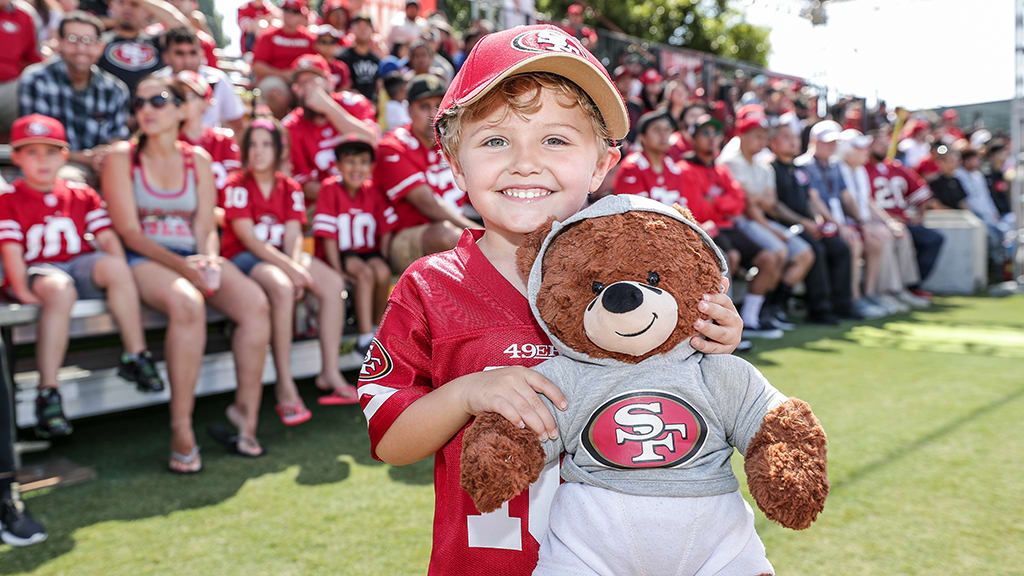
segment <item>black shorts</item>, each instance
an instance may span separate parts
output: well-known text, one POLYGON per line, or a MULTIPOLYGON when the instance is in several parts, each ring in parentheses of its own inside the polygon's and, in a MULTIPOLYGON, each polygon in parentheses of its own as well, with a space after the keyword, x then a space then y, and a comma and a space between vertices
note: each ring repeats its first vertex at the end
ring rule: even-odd
POLYGON ((378 258, 387 263, 387 261, 379 251, 365 252, 346 251, 340 253, 340 258, 342 267, 346 272, 350 272, 345 265, 347 258, 352 257, 358 258, 365 262, 373 258, 378 258))
POLYGON ((754 258, 762 251, 762 247, 756 243, 740 230, 736 228, 731 228, 727 229, 719 229, 719 232, 714 241, 724 253, 734 250, 740 254, 740 263, 742 267, 747 268, 752 267, 754 258))

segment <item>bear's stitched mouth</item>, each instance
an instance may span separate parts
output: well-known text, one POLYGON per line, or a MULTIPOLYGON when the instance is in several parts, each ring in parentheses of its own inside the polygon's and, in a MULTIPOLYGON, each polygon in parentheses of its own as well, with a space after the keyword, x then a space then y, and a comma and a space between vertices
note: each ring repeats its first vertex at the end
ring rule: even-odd
POLYGON ((643 330, 633 333, 627 334, 623 334, 616 331, 615 333, 620 336, 625 337, 635 337, 641 335, 650 329, 658 318, 658 316, 656 313, 652 312, 653 317, 650 323, 643 330))

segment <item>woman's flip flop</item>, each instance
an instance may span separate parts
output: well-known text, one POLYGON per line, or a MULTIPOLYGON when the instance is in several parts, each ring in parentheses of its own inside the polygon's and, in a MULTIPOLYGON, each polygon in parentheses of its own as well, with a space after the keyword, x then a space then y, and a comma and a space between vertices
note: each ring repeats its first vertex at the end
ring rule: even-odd
POLYGON ((336 389, 329 393, 318 398, 318 404, 327 406, 334 405, 350 405, 359 403, 358 395, 356 391, 356 388, 350 385, 345 385, 343 389, 350 391, 352 395, 348 396, 336 389))

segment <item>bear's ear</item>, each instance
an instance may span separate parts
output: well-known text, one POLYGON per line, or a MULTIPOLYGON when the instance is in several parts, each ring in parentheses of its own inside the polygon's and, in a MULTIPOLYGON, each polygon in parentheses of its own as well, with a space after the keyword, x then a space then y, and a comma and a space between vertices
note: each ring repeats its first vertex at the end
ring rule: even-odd
POLYGON ((516 252, 516 264, 521 277, 524 281, 528 281, 531 269, 545 239, 550 232, 555 219, 551 217, 542 225, 533 231, 526 234, 516 252))
POLYGON ((692 213, 688 208, 684 207, 677 203, 673 203, 673 208, 680 213, 683 217, 700 226, 700 224, 692 214, 692 213))

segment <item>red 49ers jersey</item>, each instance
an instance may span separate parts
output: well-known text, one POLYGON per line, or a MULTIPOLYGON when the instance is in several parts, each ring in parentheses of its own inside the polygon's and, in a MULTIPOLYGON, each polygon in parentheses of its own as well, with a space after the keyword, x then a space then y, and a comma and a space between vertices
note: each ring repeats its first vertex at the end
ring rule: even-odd
POLYGON ((892 215, 906 222, 905 210, 909 207, 919 208, 933 198, 933 194, 925 181, 915 172, 905 167, 902 163, 887 160, 879 163, 869 162, 866 167, 871 185, 872 196, 879 206, 892 215))
POLYGON ((234 219, 249 218, 254 222, 254 233, 257 238, 280 249, 282 246, 285 224, 288 220, 296 220, 302 224, 306 222, 304 194, 300 186, 293 180, 280 173, 275 174, 275 183, 268 197, 265 197, 248 171, 238 171, 229 176, 223 194, 223 203, 226 225, 224 230, 221 253, 224 257, 229 259, 246 250, 234 232, 231 223, 234 219))
POLYGON ((653 169, 650 159, 641 151, 630 154, 623 160, 617 172, 614 187, 614 194, 634 194, 657 200, 669 206, 679 201, 683 188, 682 172, 674 162, 666 156, 662 160, 662 168, 660 174, 653 169))
POLYGON ((368 253, 378 250, 378 239, 389 232, 396 219, 393 209, 383 195, 370 180, 365 180, 354 197, 350 195, 339 177, 332 177, 325 181, 318 196, 313 224, 314 237, 336 239, 340 252, 353 252, 368 253))
MULTIPOLYGON (((301 184, 312 181, 322 181, 329 177, 338 175, 334 148, 341 142, 344 136, 328 121, 318 123, 306 118, 304 109, 300 107, 291 111, 282 122, 288 131, 290 140, 292 170, 293 178, 301 184)), ((351 91, 344 91, 331 95, 349 114, 369 125, 376 127, 376 115, 372 103, 362 95, 351 91)))
POLYGON ((395 206, 397 220, 395 231, 431 222, 413 205, 403 199, 410 191, 421 185, 428 185, 436 195, 452 206, 461 209, 467 198, 465 192, 458 188, 450 168, 439 149, 424 146, 410 130, 410 125, 398 128, 382 137, 378 147, 374 177, 374 181, 395 206))
MULTIPOLYGON (((456 249, 423 258, 414 263, 398 281, 362 369, 358 395, 368 424, 373 457, 379 441, 403 410, 424 395, 458 377, 496 367, 516 365, 532 367, 557 353, 532 316, 527 300, 488 261, 476 244, 483 230, 465 230, 456 249)), ((434 466, 435 502, 432 555, 428 574, 439 576, 481 575, 494 576, 529 576, 536 564, 539 541, 546 532, 551 499, 558 485, 557 462, 544 469, 538 482, 493 513, 481 514, 460 485, 460 465, 463 430, 436 452, 434 466)))
POLYGON ((0 243, 15 242, 23 246, 25 263, 29 265, 41 262, 64 262, 84 253, 94 252, 92 246, 85 239, 86 232, 94 235, 111 227, 111 221, 97 193, 88 185, 57 179, 51 192, 45 193, 32 189, 22 180, 15 181, 9 191, 0 193, 0 243))
POLYGON ((240 149, 231 132, 222 128, 208 127, 198 141, 194 142, 190 140, 183 134, 179 134, 179 140, 195 146, 199 146, 210 154, 212 160, 211 167, 214 177, 215 186, 218 191, 222 191, 230 173, 241 168, 240 155, 240 149))

